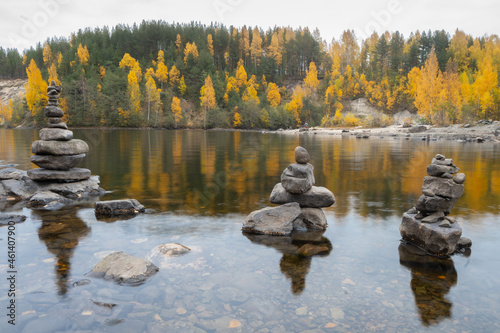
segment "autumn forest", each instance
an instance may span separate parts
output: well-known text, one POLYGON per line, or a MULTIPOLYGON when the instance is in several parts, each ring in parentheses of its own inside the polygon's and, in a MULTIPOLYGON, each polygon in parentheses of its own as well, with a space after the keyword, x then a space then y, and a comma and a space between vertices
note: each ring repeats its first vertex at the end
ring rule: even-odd
POLYGON ((53 38, 20 53, 15 49, 0 49, 0 79, 27 78, 26 93, 0 104, 0 125, 44 125, 43 109, 47 102, 46 89, 52 80, 63 88, 60 105, 70 126, 189 128, 296 128, 307 123, 311 126, 384 126, 392 124, 394 113, 405 110, 418 114, 422 123, 445 125, 484 119, 500 119, 500 97, 498 77, 500 69, 500 41, 497 35, 475 37, 457 29, 452 36, 444 31, 417 31, 406 37, 397 32, 374 33, 365 40, 359 40, 351 29, 329 42, 324 41, 317 29, 276 27, 265 31, 256 27, 238 28, 215 24, 208 26, 196 23, 172 24, 161 21, 144 21, 140 24, 80 30, 67 38, 53 38), (350 102, 362 97, 366 98, 369 104, 380 111, 380 115, 362 117, 351 111, 350 102))

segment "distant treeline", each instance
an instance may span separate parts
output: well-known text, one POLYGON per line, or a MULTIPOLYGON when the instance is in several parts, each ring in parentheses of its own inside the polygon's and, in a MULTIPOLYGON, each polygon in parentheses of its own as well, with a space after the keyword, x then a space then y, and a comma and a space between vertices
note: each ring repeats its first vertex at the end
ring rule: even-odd
POLYGON ((1 120, 15 124, 26 120, 26 109, 30 110, 35 122, 41 122, 46 84, 55 79, 63 88, 61 103, 67 114, 67 121, 72 125, 86 126, 225 127, 259 128, 296 127, 307 122, 311 125, 357 125, 382 126, 391 123, 394 112, 405 110, 418 112, 426 122, 444 124, 486 118, 499 118, 500 101, 498 79, 500 64, 500 43, 497 35, 475 38, 457 29, 452 37, 444 31, 415 32, 406 37, 398 32, 380 34, 374 33, 365 40, 358 40, 352 30, 344 31, 340 37, 328 43, 322 39, 318 30, 312 32, 306 28, 277 27, 264 31, 257 27, 238 28, 215 24, 208 26, 196 23, 172 24, 162 21, 144 21, 140 24, 80 30, 67 38, 53 38, 20 54, 14 49, 0 49, 0 78, 29 77, 26 95, 1 106, 1 120), (349 101, 365 96, 371 105, 382 111, 386 116, 362 118, 348 112, 349 101))

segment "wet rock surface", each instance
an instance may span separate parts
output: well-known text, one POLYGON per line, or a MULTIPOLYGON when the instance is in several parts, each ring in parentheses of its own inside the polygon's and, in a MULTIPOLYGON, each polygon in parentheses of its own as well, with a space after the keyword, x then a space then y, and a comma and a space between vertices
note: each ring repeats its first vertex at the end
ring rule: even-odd
POLYGON ((332 192, 324 187, 313 186, 310 190, 302 194, 294 194, 289 192, 283 187, 281 183, 275 185, 270 196, 270 202, 277 204, 283 204, 287 203, 294 202, 298 203, 301 207, 311 208, 315 208, 328 207, 335 203, 335 198, 332 192))
POLYGON ((243 231, 247 232, 276 235, 288 235, 294 230, 321 230, 327 228, 327 223, 326 216, 320 207, 329 207, 335 203, 335 198, 332 192, 323 187, 313 186, 315 183, 314 172, 314 168, 309 162, 311 158, 305 147, 297 146, 295 149, 295 163, 289 165, 283 172, 281 176, 281 182, 275 185, 270 196, 270 203, 282 205, 278 207, 269 207, 253 212, 248 216, 243 224, 243 231))
POLYGON ((126 284, 133 285, 140 284, 144 282, 158 271, 158 268, 154 264, 147 260, 132 256, 120 251, 121 252, 115 252, 108 255, 97 264, 94 267, 87 275, 93 277, 102 278, 106 280, 111 280, 121 284, 126 284))
POLYGON ((294 228, 294 224, 300 223, 302 221, 295 221, 298 219, 300 220, 301 212, 300 206, 296 203, 290 203, 275 207, 268 207, 253 212, 245 219, 242 230, 246 232, 265 234, 289 235, 294 228))
POLYGON ((457 200, 464 194, 464 188, 465 174, 459 173, 459 168, 455 166, 452 159, 446 159, 444 155, 438 153, 427 168, 428 176, 424 178, 422 189, 422 195, 417 201, 416 206, 403 215, 403 219, 400 228, 400 234, 404 240, 421 248, 429 254, 440 256, 446 256, 452 254, 460 247, 458 243, 461 238, 462 229, 454 217, 448 216, 457 200))
POLYGON ((415 218, 415 215, 405 213, 403 216, 403 220, 400 226, 400 232, 403 239, 422 248, 428 253, 439 256, 446 256, 451 254, 456 251, 457 244, 462 234, 462 229, 458 223, 451 224, 451 227, 442 227, 437 223, 423 223, 423 220, 419 220, 415 218))
POLYGON ((145 207, 138 202, 137 200, 133 199, 123 199, 125 200, 120 200, 100 201, 96 202, 94 206, 96 215, 108 216, 125 215, 134 215, 141 212, 145 212, 145 207))

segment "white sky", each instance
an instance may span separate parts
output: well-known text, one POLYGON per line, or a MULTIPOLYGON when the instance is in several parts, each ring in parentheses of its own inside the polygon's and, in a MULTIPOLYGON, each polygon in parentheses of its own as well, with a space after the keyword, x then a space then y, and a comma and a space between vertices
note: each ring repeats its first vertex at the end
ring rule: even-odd
POLYGON ((399 30, 406 37, 417 30, 447 30, 451 35, 458 28, 476 37, 485 35, 500 34, 500 0, 347 0, 342 1, 328 0, 287 1, 283 0, 129 0, 20 0, 18 1, 3 1, 0 5, 0 45, 4 48, 17 48, 21 51, 45 40, 49 37, 69 36, 71 32, 87 27, 113 26, 119 23, 132 24, 143 20, 160 19, 170 22, 186 22, 197 21, 208 25, 212 22, 221 22, 228 26, 258 26, 264 29, 275 26, 309 27, 312 31, 317 27, 326 41, 330 42, 333 37, 338 38, 345 29, 354 29, 358 37, 363 39, 376 29, 378 32, 399 30))

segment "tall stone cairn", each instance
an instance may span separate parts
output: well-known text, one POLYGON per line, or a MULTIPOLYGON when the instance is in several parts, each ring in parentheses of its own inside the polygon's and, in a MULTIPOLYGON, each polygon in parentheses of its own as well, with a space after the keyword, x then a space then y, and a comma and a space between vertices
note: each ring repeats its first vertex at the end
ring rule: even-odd
POLYGON ((61 89, 53 80, 47 89, 48 105, 43 111, 48 121, 47 126, 39 131, 40 140, 32 142, 32 154, 30 161, 41 168, 28 170, 28 175, 32 180, 39 181, 78 181, 88 179, 91 175, 91 170, 75 167, 82 162, 89 150, 87 143, 83 140, 73 139, 73 132, 69 130, 67 124, 63 121, 64 111, 58 107, 58 100, 61 89))
POLYGON ((270 196, 270 202, 281 205, 276 207, 267 207, 253 212, 248 216, 243 224, 242 231, 250 233, 276 235, 290 235, 293 230, 324 230, 327 226, 327 219, 321 207, 329 207, 335 203, 335 198, 332 192, 326 188, 315 186, 314 168, 310 161, 310 156, 306 149, 298 145, 295 149, 295 163, 289 165, 283 172, 281 176, 281 182, 275 185, 270 196))
POLYGON ((463 195, 464 191, 465 174, 459 172, 459 168, 454 164, 452 159, 446 159, 442 154, 437 154, 427 169, 428 176, 424 178, 422 189, 422 196, 419 198, 415 207, 404 213, 402 222, 400 226, 400 233, 403 239, 408 242, 418 246, 430 254, 440 256, 444 256, 452 254, 456 250, 461 247, 466 247, 470 246, 470 240, 464 237, 461 238, 462 233, 462 229, 455 218, 449 215, 456 201, 463 195))

